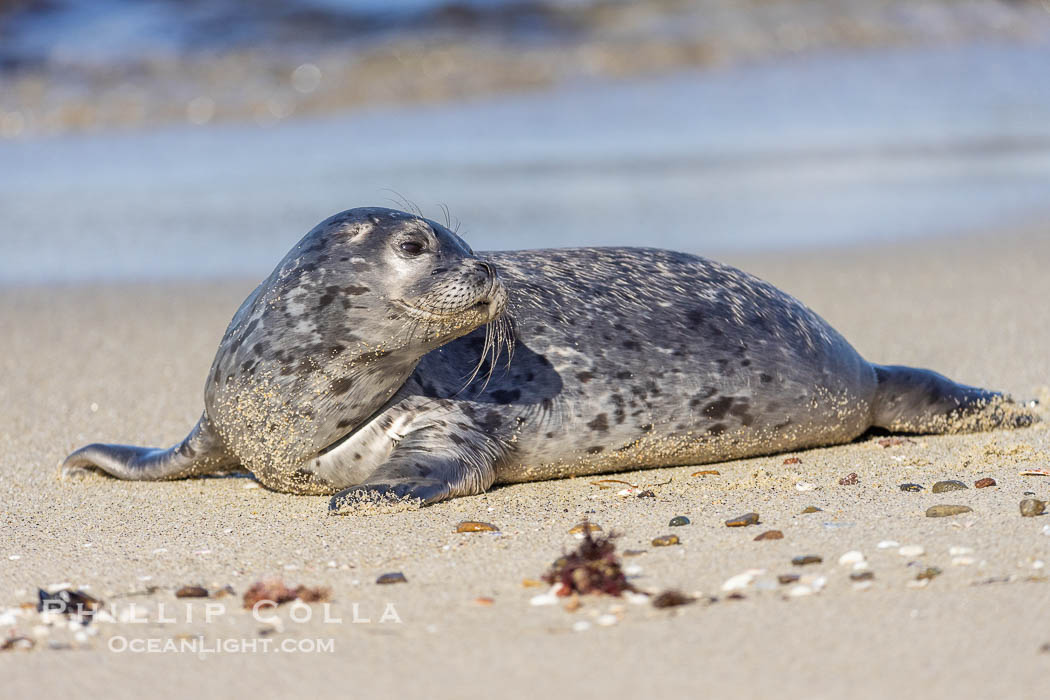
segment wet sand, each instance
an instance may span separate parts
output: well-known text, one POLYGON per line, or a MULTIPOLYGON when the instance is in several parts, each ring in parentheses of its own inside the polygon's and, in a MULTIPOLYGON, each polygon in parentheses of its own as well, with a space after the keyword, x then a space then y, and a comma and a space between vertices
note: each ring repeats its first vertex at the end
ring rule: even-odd
MULTIPOLYGON (((196 285, 30 287, 0 291, 3 429, 0 433, 0 494, 4 526, 0 562, 0 637, 12 630, 37 639, 34 650, 0 652, 10 696, 102 692, 113 698, 139 696, 145 687, 156 697, 314 694, 338 689, 356 696, 425 692, 436 697, 534 696, 538 693, 620 697, 669 695, 813 697, 883 697, 894 692, 927 697, 1028 697, 1045 693, 1050 666, 1050 602, 1050 516, 1021 518, 1017 505, 1027 491, 1050 498, 1050 477, 1019 477, 1022 469, 1050 467, 1048 423, 1017 431, 930 438, 883 448, 876 439, 795 454, 802 463, 785 466, 781 455, 710 466, 721 474, 693 478, 691 468, 658 469, 612 476, 654 491, 654 500, 598 488, 591 478, 516 485, 414 512, 359 518, 328 518, 325 498, 268 493, 243 477, 159 483, 125 483, 95 475, 77 483, 58 479, 58 464, 69 450, 93 440, 167 446, 182 437, 199 415, 204 378, 225 324, 255 281, 196 285), (701 597, 695 604, 667 610, 609 598, 586 598, 577 612, 529 603, 546 589, 523 586, 577 541, 567 531, 584 517, 622 534, 618 548, 646 553, 624 559, 637 587, 654 592, 673 587, 701 597), (119 618, 134 601, 141 622, 96 621, 82 640, 61 625, 43 630, 35 614, 4 615, 48 585, 86 586, 119 618), (316 603, 310 622, 294 621, 304 608, 279 608, 280 624, 259 621, 239 608, 240 593, 267 574, 333 590, 329 624, 316 603), (175 641, 200 634, 212 649, 224 639, 335 645, 323 652, 237 652, 195 654, 114 652, 123 639, 175 641), (238 596, 190 603, 193 620, 172 591, 186 584, 233 588, 238 596), (857 590, 839 556, 861 550, 875 576, 869 588, 857 590), (775 577, 789 572, 826 580, 821 591, 795 597, 775 577), (765 569, 736 601, 720 589, 727 579, 750 569, 765 569), (452 534, 457 522, 467 519, 495 522, 502 533, 452 534), (948 518, 924 517, 933 504, 967 504, 973 512, 948 518), (723 520, 751 510, 762 515, 759 526, 726 529, 723 520), (970 489, 933 495, 929 486, 941 479, 961 479, 970 489), (885 539, 925 548, 910 557, 876 545, 885 539), (390 571, 403 571, 408 583, 379 587, 374 579, 390 571), (677 547, 651 548, 650 539, 673 532, 682 539, 677 547), (944 572, 921 588, 915 578, 929 566, 944 572), (792 556, 823 556, 821 564, 792 567, 792 556), (784 540, 754 542, 767 529, 783 530, 784 540), (904 481, 926 486, 919 494, 899 491, 904 481), (390 603, 401 622, 379 622, 390 603), (973 489, 982 476, 996 479, 995 488, 973 489), (675 515, 687 515, 691 525, 668 528, 675 515), (839 479, 855 471, 859 484, 839 486, 839 479), (208 604, 216 605, 210 624, 202 619, 208 604), (800 515, 811 504, 823 511, 800 515)), ((738 255, 728 261, 768 279, 820 312, 871 361, 931 367, 963 382, 1005 390, 1050 405, 1050 230, 1042 229, 776 256, 738 255)))

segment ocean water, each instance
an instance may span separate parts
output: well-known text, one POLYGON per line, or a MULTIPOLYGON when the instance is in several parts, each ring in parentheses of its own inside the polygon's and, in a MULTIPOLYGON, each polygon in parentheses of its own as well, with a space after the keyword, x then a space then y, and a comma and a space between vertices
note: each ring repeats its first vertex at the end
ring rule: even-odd
POLYGON ((395 206, 402 196, 438 220, 445 204, 460 224, 460 233, 478 250, 577 245, 648 245, 713 255, 728 251, 845 245, 862 240, 903 246, 913 237, 992 229, 1050 219, 1050 45, 1043 43, 819 54, 639 81, 571 84, 546 92, 433 106, 378 110, 276 124, 169 128, 0 142, 0 284, 64 281, 262 277, 310 227, 338 210, 365 205, 395 206))

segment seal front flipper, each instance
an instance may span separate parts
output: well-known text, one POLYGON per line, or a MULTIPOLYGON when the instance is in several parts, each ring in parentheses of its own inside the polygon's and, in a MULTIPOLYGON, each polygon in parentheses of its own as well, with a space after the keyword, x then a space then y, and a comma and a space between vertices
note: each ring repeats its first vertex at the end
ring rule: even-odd
POLYGON ((472 434, 467 440, 458 436, 455 442, 440 429, 431 427, 414 431, 401 440, 388 460, 362 483, 339 492, 330 500, 329 513, 334 514, 367 513, 371 507, 408 507, 433 504, 457 496, 482 494, 495 480, 495 468, 504 451, 495 440, 481 434, 472 434))
POLYGON ((92 444, 79 449, 68 456, 62 466, 62 474, 67 477, 79 476, 92 468, 115 477, 128 480, 158 480, 182 478, 203 475, 237 465, 237 460, 226 453, 221 441, 211 427, 205 414, 182 442, 168 449, 106 444, 92 444))

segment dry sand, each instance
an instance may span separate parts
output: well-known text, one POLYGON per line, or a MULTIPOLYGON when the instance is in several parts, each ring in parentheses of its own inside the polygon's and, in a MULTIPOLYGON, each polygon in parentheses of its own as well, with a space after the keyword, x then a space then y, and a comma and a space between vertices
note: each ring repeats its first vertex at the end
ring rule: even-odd
MULTIPOLYGON (((654 490, 656 499, 625 497, 578 479, 512 486, 419 511, 354 519, 326 516, 326 498, 289 496, 252 488, 245 477, 161 483, 125 483, 95 475, 77 483, 58 479, 58 463, 68 451, 90 440, 167 445, 181 438, 199 415, 204 378, 227 320, 254 282, 153 287, 37 288, 0 291, 3 428, 0 432, 0 500, 3 517, 0 611, 34 599, 37 587, 63 583, 87 587, 119 615, 134 601, 144 622, 96 622, 85 642, 60 625, 44 635, 34 614, 15 618, 13 630, 39 638, 33 651, 0 652, 4 697, 65 696, 77 691, 119 697, 305 696, 335 690, 355 698, 424 693, 438 697, 598 696, 823 697, 937 697, 1045 697, 1050 677, 1050 629, 1050 517, 1021 518, 1017 506, 1026 490, 1050 498, 1050 478, 1018 476, 1024 468, 1050 468, 1049 424, 1013 432, 933 437, 885 449, 874 440, 798 453, 802 463, 784 467, 780 456, 715 465, 721 475, 692 478, 690 468, 660 469, 614 476, 654 490), (619 548, 647 550, 624 564, 641 567, 633 583, 646 590, 677 588, 706 598, 668 611, 608 598, 587 598, 577 612, 529 603, 545 589, 522 586, 577 541, 566 531, 584 517, 622 534, 619 548), (179 585, 232 586, 239 593, 268 573, 291 582, 332 587, 331 624, 317 604, 310 622, 296 623, 282 606, 279 626, 256 621, 232 598, 192 603, 193 621, 172 594, 179 585), (175 641, 200 634, 212 648, 223 640, 332 640, 333 652, 119 653, 121 639, 175 641), (876 578, 867 590, 857 590, 838 558, 850 549, 863 551, 876 578), (823 591, 790 597, 791 586, 756 589, 791 571, 827 578, 823 591), (719 589, 727 578, 753 568, 767 570, 734 601, 719 589), (974 512, 941 520, 924 517, 925 508, 936 503, 969 504, 974 512), (494 522, 502 534, 452 534, 464 518, 494 522), (761 513, 761 526, 729 529, 722 521, 747 510, 761 513), (909 557, 875 546, 884 539, 924 547, 925 555, 909 557), (961 479, 971 489, 932 495, 928 487, 940 479, 961 479), (926 587, 915 587, 916 574, 931 565, 944 571, 926 587), (401 570, 409 582, 378 587, 376 575, 401 570), (680 546, 653 549, 650 539, 674 531, 680 546), (799 571, 789 560, 807 553, 825 560, 799 571), (754 542, 754 535, 771 527, 784 531, 783 540, 754 542), (674 515, 687 515, 693 524, 672 530, 666 524, 674 515), (201 619, 208 602, 224 607, 209 624, 201 619), (927 491, 902 494, 901 482, 921 482, 927 491), (996 478, 996 488, 972 489, 976 478, 996 478), (389 602, 401 622, 378 622, 389 602), (850 471, 859 474, 858 486, 837 484, 850 471), (824 511, 801 516, 808 504, 824 511), (800 493, 799 480, 817 487, 800 493)), ((827 318, 870 360, 933 367, 963 382, 1001 388, 1021 397, 1050 398, 1050 231, 1044 230, 774 257, 739 256, 732 261, 793 293, 827 318)))

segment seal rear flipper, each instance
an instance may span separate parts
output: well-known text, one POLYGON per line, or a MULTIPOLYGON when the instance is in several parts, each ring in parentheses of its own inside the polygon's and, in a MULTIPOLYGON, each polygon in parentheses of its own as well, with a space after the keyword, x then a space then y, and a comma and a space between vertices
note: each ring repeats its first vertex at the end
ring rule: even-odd
POLYGON ((435 428, 427 428, 410 433, 400 442, 386 463, 377 469, 362 483, 344 490, 332 497, 329 506, 330 514, 363 514, 410 508, 433 504, 456 496, 476 495, 484 492, 495 480, 495 469, 502 452, 495 441, 481 434, 474 435, 470 441, 454 443, 435 428))
POLYGON ((873 425, 895 432, 926 433, 970 432, 999 428, 1015 428, 1029 426, 1037 419, 1032 412, 1000 393, 957 383, 933 371, 908 367, 872 365, 878 382, 873 407, 873 425))
POLYGON ((129 480, 158 480, 182 478, 203 475, 237 465, 237 459, 227 455, 221 441, 211 429, 206 416, 202 416, 188 436, 180 443, 168 449, 94 443, 78 449, 66 458, 62 466, 62 476, 76 476, 90 469, 96 469, 118 478, 129 480))

